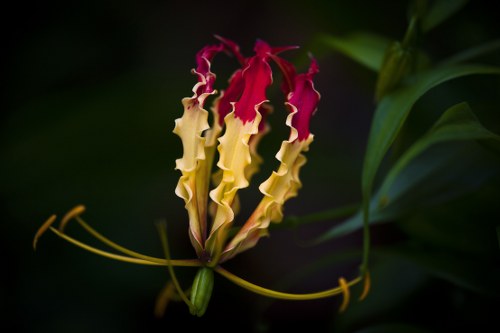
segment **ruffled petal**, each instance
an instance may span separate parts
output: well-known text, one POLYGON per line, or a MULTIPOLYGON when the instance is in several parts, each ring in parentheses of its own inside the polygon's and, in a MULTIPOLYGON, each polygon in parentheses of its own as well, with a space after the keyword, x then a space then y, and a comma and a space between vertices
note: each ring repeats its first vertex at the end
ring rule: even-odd
POLYGON ((222 170, 222 179, 218 186, 210 192, 210 197, 216 205, 213 223, 210 234, 206 242, 206 250, 216 263, 224 245, 228 229, 234 219, 234 213, 232 205, 238 190, 249 186, 249 182, 245 174, 245 170, 251 162, 250 148, 248 143, 252 135, 257 134, 261 116, 258 110, 259 105, 255 106, 256 118, 252 121, 244 123, 239 119, 235 117, 234 111, 225 118, 226 128, 226 132, 219 140, 220 143, 218 149, 220 156, 217 166, 222 170))
POLYGON ((288 140, 283 141, 281 148, 276 156, 280 164, 279 168, 263 183, 259 187, 264 197, 250 218, 224 249, 221 261, 229 259, 239 253, 254 246, 262 236, 267 235, 267 229, 271 222, 281 222, 283 218, 283 206, 286 200, 295 196, 302 185, 299 178, 300 168, 306 163, 306 159, 302 152, 306 152, 314 137, 309 131, 309 119, 316 109, 320 95, 314 88, 312 81, 313 76, 319 71, 316 63, 313 59, 308 73, 297 75, 294 79, 293 89, 288 95, 288 102, 285 103, 290 111, 285 124, 290 127, 290 135, 288 140))
POLYGON ((182 174, 175 190, 176 195, 183 199, 189 216, 189 235, 194 248, 199 256, 202 255, 204 241, 206 237, 206 220, 204 215, 200 215, 200 211, 206 210, 200 207, 206 206, 206 202, 199 202, 198 188, 204 184, 197 179, 203 178, 198 175, 200 172, 200 164, 203 164, 206 158, 205 149, 206 138, 202 136, 203 132, 209 129, 208 118, 208 113, 203 107, 205 101, 208 96, 217 93, 212 87, 216 76, 210 70, 211 61, 214 56, 223 49, 222 45, 219 46, 207 46, 200 51, 196 56, 197 68, 191 71, 197 76, 198 80, 197 84, 193 87, 193 96, 182 100, 184 111, 182 117, 175 120, 175 127, 173 132, 179 136, 182 142, 183 148, 183 154, 182 158, 176 160, 176 169, 180 170, 182 174))

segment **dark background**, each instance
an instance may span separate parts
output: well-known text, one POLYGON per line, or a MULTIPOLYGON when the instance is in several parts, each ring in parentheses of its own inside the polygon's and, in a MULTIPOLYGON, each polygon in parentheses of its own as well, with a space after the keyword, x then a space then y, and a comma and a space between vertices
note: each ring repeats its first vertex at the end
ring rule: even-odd
MULTIPOLYGON (((337 316, 339 298, 304 302, 272 302, 243 290, 217 275, 212 302, 204 318, 192 317, 183 303, 172 303, 163 319, 153 317, 154 299, 168 277, 165 269, 114 262, 85 252, 47 233, 41 240, 36 254, 31 247, 32 237, 43 221, 54 212, 61 216, 77 203, 87 205, 86 221, 116 242, 143 253, 161 256, 161 247, 153 222, 164 217, 169 223, 172 252, 177 259, 194 257, 187 235, 187 217, 182 202, 173 192, 180 172, 174 170, 174 160, 182 155, 180 139, 171 133, 175 119, 182 115, 181 98, 190 96, 196 78, 190 74, 196 52, 205 44, 214 43, 213 33, 235 40, 249 56, 256 38, 261 38, 274 45, 300 45, 302 50, 286 53, 286 58, 306 65, 308 51, 319 51, 312 42, 320 33, 339 35, 365 29, 399 40, 403 35, 407 24, 407 4, 403 1, 230 1, 56 1, 19 3, 4 10, 3 61, 5 82, 0 135, 0 196, 3 269, 0 291, 0 317, 4 326, 20 332, 166 332, 175 324, 189 329, 207 327, 224 331, 272 331, 293 327, 349 332, 382 322, 403 323, 437 332, 466 327, 476 328, 491 321, 498 310, 498 297, 461 288, 395 257, 376 260, 374 292, 362 310, 353 305, 352 312, 337 316)), ((300 215, 359 201, 361 167, 373 108, 374 74, 336 52, 320 56, 316 86, 323 98, 311 126, 316 137, 301 175, 305 188, 286 207, 286 213, 300 215)), ((237 257, 225 267, 250 281, 278 289, 282 280, 298 277, 288 290, 299 292, 317 291, 336 285, 338 277, 355 275, 362 235, 356 234, 316 247, 303 247, 302 241, 319 234, 329 223, 293 230, 277 230, 254 249, 237 257), (325 257, 324 265, 300 280, 296 272, 325 257), (352 260, 339 264, 330 254, 339 254, 352 260)), ((425 46, 431 59, 438 59, 499 36, 496 10, 476 1, 429 34, 425 46)), ((442 102, 445 94, 455 102, 471 100, 486 127, 499 133, 498 110, 498 78, 473 78, 427 96, 429 104, 442 102), (460 92, 459 101, 449 92, 453 87, 460 92)), ((266 162, 250 189, 242 192, 243 207, 239 221, 245 218, 260 199, 257 186, 278 163, 273 157, 287 133, 284 123, 285 115, 277 84, 268 93, 276 108, 271 120, 274 132, 265 138, 260 150, 266 162)), ((474 194, 482 205, 469 211, 474 219, 498 219, 498 178, 474 194)), ((498 267, 498 246, 489 228, 476 255, 487 259, 484 274, 498 267)), ((374 228, 376 246, 396 244, 410 236, 399 228, 384 226, 374 228)), ((213 65, 221 89, 237 62, 219 55, 213 65)), ((190 286, 195 270, 178 268, 177 272, 184 287, 190 286)), ((470 197, 462 197, 433 214, 445 214, 469 201, 470 197)), ((96 244, 74 224, 67 231, 80 239, 96 244)), ((456 234, 466 240, 470 233, 456 234)))

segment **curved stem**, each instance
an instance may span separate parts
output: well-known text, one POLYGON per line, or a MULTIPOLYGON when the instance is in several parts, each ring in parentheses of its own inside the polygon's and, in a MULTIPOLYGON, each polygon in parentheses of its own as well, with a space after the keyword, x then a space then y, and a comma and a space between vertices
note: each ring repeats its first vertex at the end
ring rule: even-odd
POLYGON ((199 261, 195 259, 181 260, 167 260, 165 259, 157 262, 137 258, 133 258, 112 253, 95 248, 79 241, 67 235, 52 227, 48 228, 58 236, 75 245, 83 249, 98 255, 108 258, 120 261, 125 262, 136 264, 156 266, 174 266, 195 267, 199 267, 202 265, 199 261))
MULTIPOLYGON (((193 311, 194 305, 187 297, 180 285, 175 274, 174 270, 172 265, 168 265, 167 268, 173 283, 178 293, 182 299, 189 308, 192 313, 193 311)), ((167 261, 171 261, 170 258, 170 252, 168 242, 166 223, 165 222, 157 223, 157 227, 160 238, 166 259, 167 261)))
MULTIPOLYGON (((231 273, 220 266, 214 268, 215 271, 229 280, 234 283, 243 288, 258 294, 272 298, 278 299, 289 300, 312 300, 316 299, 325 298, 336 295, 345 293, 343 287, 337 287, 319 292, 314 293, 300 294, 285 293, 269 289, 256 285, 245 280, 231 273)), ((363 278, 358 277, 346 283, 347 286, 350 287, 360 282, 363 278)))

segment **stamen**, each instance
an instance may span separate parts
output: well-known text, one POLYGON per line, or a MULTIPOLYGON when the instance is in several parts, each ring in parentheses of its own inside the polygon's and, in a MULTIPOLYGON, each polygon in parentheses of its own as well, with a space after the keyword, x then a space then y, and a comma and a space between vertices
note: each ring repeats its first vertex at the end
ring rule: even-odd
POLYGON ((165 263, 165 259, 144 255, 140 253, 130 250, 112 241, 101 234, 94 229, 83 220, 80 216, 76 216, 76 221, 88 232, 96 238, 105 244, 118 251, 133 257, 141 259, 148 261, 155 262, 162 264, 165 263))
MULTIPOLYGON (((162 245, 165 255, 167 261, 171 261, 170 258, 170 249, 169 251, 167 232, 166 224, 164 221, 156 224, 162 245)), ((173 283, 178 292, 182 299, 189 308, 192 313, 195 305, 191 302, 183 291, 177 279, 172 265, 167 265, 168 270, 173 283)))
MULTIPOLYGON (((262 287, 249 282, 231 273, 219 266, 214 268, 214 270, 232 282, 243 288, 258 294, 272 298, 288 300, 311 300, 325 298, 344 293, 345 296, 345 287, 341 285, 337 287, 319 292, 314 293, 300 294, 286 293, 273 290, 262 287)), ((353 286, 361 281, 361 277, 358 277, 348 282, 343 281, 347 287, 353 286)))
POLYGON ((341 289, 344 296, 343 301, 340 307, 339 312, 344 312, 346 309, 349 303, 350 299, 350 295, 349 286, 346 281, 342 276, 340 279, 339 277, 339 284, 341 289))
POLYGON ((33 248, 36 252, 36 248, 38 240, 46 231, 55 221, 57 217, 57 216, 53 214, 47 219, 37 231, 34 237, 33 242, 33 248))
POLYGON ((191 260, 162 260, 162 262, 155 262, 137 258, 133 258, 112 253, 95 248, 79 241, 67 235, 52 227, 49 227, 51 231, 55 233, 56 235, 77 246, 83 249, 101 256, 119 261, 137 264, 156 266, 175 266, 198 267, 202 265, 197 259, 191 260))
POLYGON ((364 300, 367 296, 370 290, 371 286, 371 277, 368 271, 367 271, 364 276, 364 284, 363 291, 359 298, 360 301, 364 300))
POLYGON ((172 299, 173 301, 173 296, 175 292, 175 287, 172 281, 168 281, 164 287, 160 292, 158 296, 155 304, 154 313, 157 318, 159 318, 163 317, 167 306, 172 299))
POLYGON ((64 232, 64 229, 68 222, 72 219, 76 217, 85 212, 86 208, 82 205, 78 205, 70 210, 63 218, 59 226, 59 231, 64 232))

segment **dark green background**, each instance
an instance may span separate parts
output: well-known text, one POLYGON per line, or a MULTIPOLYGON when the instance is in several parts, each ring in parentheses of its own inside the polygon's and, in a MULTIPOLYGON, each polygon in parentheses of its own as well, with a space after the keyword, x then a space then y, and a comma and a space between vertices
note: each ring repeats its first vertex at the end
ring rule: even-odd
MULTIPOLYGON (((133 266, 101 258, 82 251, 50 234, 44 235, 35 254, 30 245, 37 227, 52 213, 63 214, 77 203, 87 205, 86 221, 117 242, 137 251, 161 256, 161 248, 153 221, 163 218, 168 220, 173 257, 182 258, 194 257, 187 235, 187 217, 182 202, 173 192, 180 172, 174 170, 174 160, 182 155, 180 140, 171 133, 175 119, 182 115, 181 98, 190 96, 195 77, 190 74, 196 52, 217 34, 237 41, 248 56, 257 37, 276 45, 301 45, 301 51, 291 51, 284 56, 305 65, 308 51, 323 53, 312 41, 320 34, 342 35, 353 31, 368 30, 400 40, 407 26, 405 1, 259 1, 232 2, 212 1, 81 1, 20 3, 4 11, 4 36, 3 47, 6 84, 0 136, 0 192, 3 269, 0 290, 0 317, 4 326, 20 332, 168 332, 173 324, 200 329, 206 326, 223 331, 273 331, 293 327, 350 332, 387 323, 397 332, 444 331, 466 328, 473 330, 496 320, 499 296, 486 288, 468 288, 404 258, 395 249, 402 244, 424 244, 438 255, 451 256, 459 276, 485 277, 500 266, 494 226, 498 224, 498 176, 471 194, 458 197, 453 202, 412 215, 406 224, 374 227, 376 252, 373 269, 374 290, 366 302, 352 307, 345 315, 337 316, 339 298, 317 301, 272 303, 235 286, 217 275, 212 302, 204 318, 192 317, 183 303, 171 304, 164 319, 153 318, 154 299, 168 277, 164 268, 133 266)), ((322 95, 319 111, 312 121, 312 131, 316 136, 301 176, 304 186, 298 198, 290 200, 285 213, 300 215, 359 201, 361 167, 373 108, 374 74, 336 52, 320 56, 316 86, 322 95)), ((356 274, 362 235, 356 234, 315 247, 303 247, 302 241, 318 235, 332 224, 326 223, 294 230, 277 230, 254 249, 233 259, 226 267, 251 281, 272 287, 284 279, 293 279, 302 269, 323 258, 323 265, 287 289, 297 292, 317 291, 336 285, 338 276, 356 274), (341 265, 331 255, 353 259, 341 265)), ((486 128, 500 134, 499 111, 500 102, 498 77, 461 79, 429 94, 418 107, 422 116, 412 116, 406 134, 409 142, 436 120, 436 114, 457 102, 468 101, 486 128)), ((498 37, 498 18, 493 7, 474 1, 426 38, 425 49, 432 59, 441 59, 460 50, 498 37)), ((260 148, 266 162, 251 188, 242 193, 243 210, 237 221, 242 221, 261 198, 256 187, 278 163, 273 157, 286 135, 284 101, 277 88, 281 78, 277 75, 269 96, 276 108, 271 120, 274 132, 265 138, 260 148)), ((235 60, 219 55, 211 68, 219 74, 217 87, 223 88, 229 74, 237 65, 235 60)), ((195 272, 191 269, 176 269, 183 285, 188 287, 195 272)), ((94 244, 93 240, 73 225, 67 232, 94 244)), ((498 52, 486 60, 498 64, 498 52)))

